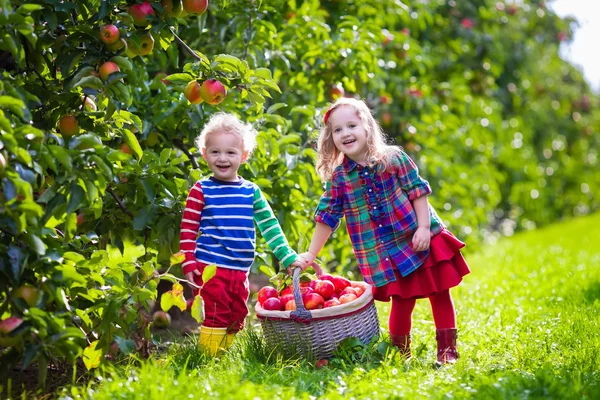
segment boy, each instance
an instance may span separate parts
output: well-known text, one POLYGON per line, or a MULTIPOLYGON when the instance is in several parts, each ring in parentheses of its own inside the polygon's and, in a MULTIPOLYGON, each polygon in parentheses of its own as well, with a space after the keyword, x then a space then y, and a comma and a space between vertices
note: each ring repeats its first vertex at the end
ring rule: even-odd
POLYGON ((183 273, 187 280, 201 286, 201 272, 206 265, 217 265, 217 273, 200 290, 203 302, 204 321, 200 333, 200 346, 212 355, 216 355, 220 348, 230 348, 234 334, 243 328, 248 309, 246 304, 249 294, 248 274, 255 255, 255 222, 271 250, 285 267, 292 266, 304 267, 304 263, 290 247, 272 210, 257 185, 237 175, 240 165, 246 161, 256 145, 256 132, 249 124, 245 124, 232 114, 219 113, 212 116, 196 140, 196 145, 201 152, 213 175, 196 183, 189 192, 181 224, 180 247, 184 254, 183 273))

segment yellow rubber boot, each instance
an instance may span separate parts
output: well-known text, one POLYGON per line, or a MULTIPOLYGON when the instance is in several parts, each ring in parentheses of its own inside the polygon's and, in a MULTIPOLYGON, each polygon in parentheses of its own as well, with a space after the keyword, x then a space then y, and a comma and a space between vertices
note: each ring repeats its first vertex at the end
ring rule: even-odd
POLYGON ((216 356, 219 352, 227 348, 226 344, 227 328, 216 328, 201 326, 199 341, 200 347, 204 349, 206 352, 212 356, 216 356))
POLYGON ((227 349, 229 349, 234 341, 235 335, 234 333, 228 333, 225 338, 224 348, 227 349))

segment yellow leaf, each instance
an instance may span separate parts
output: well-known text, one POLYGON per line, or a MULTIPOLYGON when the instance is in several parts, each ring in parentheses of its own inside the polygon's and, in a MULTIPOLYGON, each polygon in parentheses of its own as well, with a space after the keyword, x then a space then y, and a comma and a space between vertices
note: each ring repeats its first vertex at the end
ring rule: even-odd
POLYGON ((96 350, 96 346, 99 341, 93 341, 89 346, 84 349, 82 358, 85 365, 88 370, 98 367, 100 365, 102 354, 102 350, 96 350))
POLYGON ((170 257, 170 262, 171 266, 182 263, 185 259, 185 256, 183 252, 181 251, 174 254, 170 257))
POLYGON ((174 283, 172 287, 172 292, 174 296, 178 296, 182 294, 183 294, 183 286, 179 283, 174 283))
POLYGON ((212 278, 216 273, 216 265, 212 264, 214 265, 209 265, 205 267, 202 273, 202 280, 203 284, 207 284, 205 283, 212 278))
POLYGON ((191 308, 191 314, 194 319, 199 323, 203 322, 202 304, 202 300, 200 295, 197 295, 195 298, 191 308))

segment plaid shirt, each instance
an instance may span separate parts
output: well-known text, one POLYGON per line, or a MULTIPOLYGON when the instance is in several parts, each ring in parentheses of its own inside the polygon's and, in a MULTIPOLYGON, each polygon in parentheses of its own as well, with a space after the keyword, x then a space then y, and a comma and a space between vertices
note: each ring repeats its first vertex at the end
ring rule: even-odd
MULTIPOLYGON (((335 169, 331 181, 327 182, 326 189, 320 200, 314 215, 314 221, 329 225, 334 231, 338 227, 342 217, 346 216, 346 225, 358 263, 359 268, 366 282, 375 286, 382 286, 395 280, 394 264, 402 276, 407 276, 421 266, 429 254, 429 250, 421 252, 414 252, 411 247, 412 237, 418 226, 416 213, 413 209, 411 201, 421 196, 431 194, 431 189, 428 182, 420 177, 416 165, 406 153, 401 151, 388 170, 384 170, 383 165, 377 165, 372 168, 362 166, 345 156, 343 163, 335 169)), ((445 227, 433 208, 429 205, 430 217, 430 229, 432 236, 439 234, 445 227)))

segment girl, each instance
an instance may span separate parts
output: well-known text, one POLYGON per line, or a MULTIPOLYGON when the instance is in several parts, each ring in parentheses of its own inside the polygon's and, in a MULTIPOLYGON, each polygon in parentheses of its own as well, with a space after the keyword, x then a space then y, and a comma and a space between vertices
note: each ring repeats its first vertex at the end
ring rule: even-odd
POLYGON ((400 148, 385 144, 385 136, 364 102, 350 98, 339 98, 324 115, 324 124, 318 142, 317 172, 327 184, 314 215, 316 226, 308 251, 300 255, 311 265, 331 234, 339 225, 341 218, 345 216, 347 228, 359 268, 366 282, 374 286, 374 298, 380 301, 392 301, 389 328, 392 343, 409 359, 410 353, 412 314, 416 299, 429 298, 437 331, 437 360, 439 364, 454 363, 459 357, 456 347, 456 313, 449 289, 457 285, 470 270, 460 252, 464 244, 449 232, 428 202, 427 195, 431 193, 429 183, 420 177, 416 165, 400 148))

